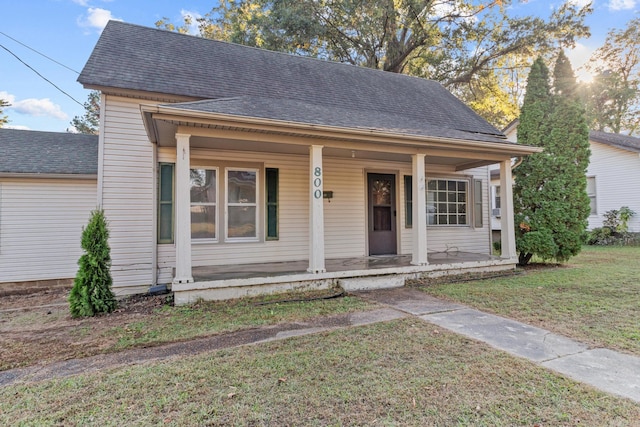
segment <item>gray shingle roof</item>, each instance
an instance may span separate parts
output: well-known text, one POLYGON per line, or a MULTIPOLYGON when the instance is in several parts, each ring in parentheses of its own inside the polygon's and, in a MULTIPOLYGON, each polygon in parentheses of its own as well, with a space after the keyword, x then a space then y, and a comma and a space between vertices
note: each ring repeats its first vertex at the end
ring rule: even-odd
POLYGON ((93 175, 97 174, 98 162, 98 136, 55 132, 30 131, 0 128, 0 173, 23 174, 54 174, 93 175))
POLYGON ((640 138, 625 135, 609 133, 598 131, 591 131, 589 135, 591 140, 608 145, 614 146, 623 149, 636 152, 640 152, 640 138))
POLYGON ((451 132, 465 139, 486 140, 482 135, 492 135, 495 141, 504 136, 455 97, 437 82, 393 73, 269 51, 119 22, 110 21, 104 31, 77 81, 89 87, 103 87, 161 93, 207 100, 235 98, 235 106, 229 102, 201 104, 201 108, 223 112, 225 103, 228 112, 247 115, 260 111, 250 103, 268 107, 274 118, 287 117, 297 102, 305 103, 310 114, 297 116, 303 123, 332 124, 338 116, 342 127, 372 127, 400 132, 407 126, 420 130, 419 134, 431 136, 443 136, 451 132))
MULTIPOLYGON (((469 139, 467 132, 430 125, 415 117, 380 112, 371 110, 367 111, 313 104, 295 100, 243 96, 243 97, 170 104, 164 106, 202 112, 220 113, 257 118, 262 118, 328 126, 345 127, 413 135, 463 139, 469 139)), ((503 142, 503 140, 492 135, 474 134, 473 140, 492 142, 503 142)))

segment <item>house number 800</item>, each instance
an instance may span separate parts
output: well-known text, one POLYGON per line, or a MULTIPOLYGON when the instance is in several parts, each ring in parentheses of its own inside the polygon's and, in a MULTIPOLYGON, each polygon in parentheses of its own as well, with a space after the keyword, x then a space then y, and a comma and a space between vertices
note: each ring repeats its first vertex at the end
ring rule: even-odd
POLYGON ((318 199, 322 198, 322 192, 319 188, 322 184, 322 171, 320 167, 316 167, 314 170, 314 176, 316 177, 313 182, 314 188, 316 188, 313 194, 314 198, 318 199))

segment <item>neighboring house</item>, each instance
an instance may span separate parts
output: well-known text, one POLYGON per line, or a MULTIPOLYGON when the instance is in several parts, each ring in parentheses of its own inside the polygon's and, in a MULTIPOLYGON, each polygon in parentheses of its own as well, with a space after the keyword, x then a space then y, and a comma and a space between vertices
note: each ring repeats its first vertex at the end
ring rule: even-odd
MULTIPOLYGON (((87 88, 102 91, 98 199, 110 224, 114 288, 119 295, 145 291, 152 285, 170 284, 178 304, 199 298, 218 299, 286 289, 340 285, 348 289, 403 285, 405 277, 454 272, 514 268, 516 261, 513 232, 503 236, 503 259, 491 256, 488 164, 500 163, 507 172, 503 191, 510 195, 510 159, 540 150, 512 143, 435 81, 280 53, 112 21, 106 27, 78 80, 87 88)), ((512 206, 504 204, 507 219, 512 206)))
MULTIPOLYGON (((623 206, 627 206, 636 213, 629 222, 629 231, 640 232, 640 138, 624 135, 595 131, 590 131, 589 138, 591 154, 590 161, 587 171, 587 191, 591 200, 591 214, 588 219, 588 230, 602 226, 605 212, 612 210, 618 210, 623 206)), ((500 177, 499 171, 493 169, 491 173, 492 193, 492 206, 500 203, 500 199, 495 197, 496 191, 499 187, 500 177)), ((515 120, 503 131, 510 141, 517 142, 517 126, 519 122, 515 120)), ((500 222, 500 210, 493 210, 492 221, 492 228, 494 232, 494 238, 499 238, 500 222)))
POLYGON ((0 292, 19 286, 24 289, 37 284, 69 283, 76 273, 78 260, 81 254, 80 239, 83 226, 87 224, 91 210, 96 209, 96 191, 98 160, 98 137, 92 135, 0 129, 0 292))
POLYGON ((611 210, 618 210, 623 206, 627 206, 636 213, 629 222, 629 231, 640 232, 640 138, 596 131, 590 131, 590 145, 591 151, 590 164, 587 171, 587 191, 591 200, 591 214, 589 218, 589 229, 602 227, 604 217, 603 214, 611 210))

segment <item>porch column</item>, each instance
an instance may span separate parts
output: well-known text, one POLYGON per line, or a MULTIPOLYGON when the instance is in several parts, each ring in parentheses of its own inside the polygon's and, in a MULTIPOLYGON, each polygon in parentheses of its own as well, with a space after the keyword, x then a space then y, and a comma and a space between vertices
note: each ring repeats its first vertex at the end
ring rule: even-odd
POLYGON ((310 181, 309 234, 309 265, 308 272, 315 273, 320 273, 325 272, 324 234, 323 195, 323 181, 322 152, 323 146, 313 145, 310 148, 310 181))
POLYGON ((412 259, 411 264, 416 265, 428 265, 427 248, 427 227, 426 204, 425 169, 425 154, 414 154, 412 157, 412 175, 413 179, 412 192, 412 241, 412 259))
POLYGON ((500 162, 500 183, 501 217, 501 257, 505 259, 516 259, 515 228, 514 220, 513 201, 511 159, 500 162))
POLYGON ((192 276, 191 253, 191 234, 190 199, 190 135, 176 133, 176 140, 175 192, 175 238, 176 268, 173 283, 189 283, 194 281, 192 276))

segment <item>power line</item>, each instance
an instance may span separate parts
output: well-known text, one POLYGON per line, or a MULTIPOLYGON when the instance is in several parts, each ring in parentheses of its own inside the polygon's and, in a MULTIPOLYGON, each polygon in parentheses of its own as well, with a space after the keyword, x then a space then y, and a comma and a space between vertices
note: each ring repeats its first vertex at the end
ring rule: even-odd
POLYGON ((62 93, 81 106, 84 107, 82 103, 78 101, 51 81, 45 77, 32 67, 21 59, 17 55, 3 45, 1 43, 0 46, 1 47, 13 56, 19 61, 34 72, 40 77, 53 86, 62 93))
POLYGON ((19 44, 34 52, 55 63, 77 74, 81 74, 79 72, 65 65, 46 55, 29 46, 10 36, 5 33, 0 31, 0 35, 1 34, 19 44))

